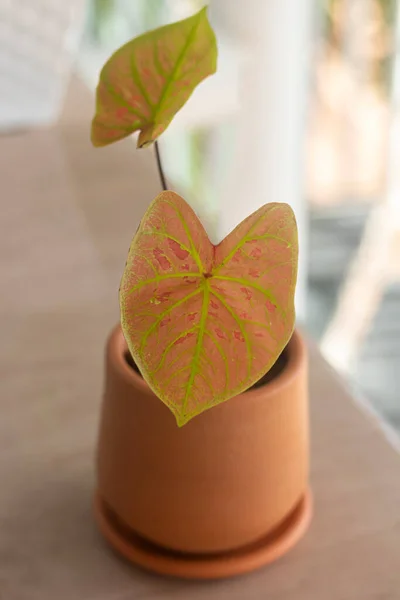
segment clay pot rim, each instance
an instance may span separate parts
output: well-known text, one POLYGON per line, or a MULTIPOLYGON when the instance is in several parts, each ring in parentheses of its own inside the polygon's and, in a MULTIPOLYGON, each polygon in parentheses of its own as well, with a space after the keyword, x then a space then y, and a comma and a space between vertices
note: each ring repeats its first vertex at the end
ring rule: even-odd
MULTIPOLYGON (((249 389, 239 394, 253 397, 258 396, 267 390, 270 395, 287 386, 297 374, 302 365, 307 360, 307 356, 304 339, 296 327, 293 333, 286 348, 288 355, 288 360, 286 365, 280 373, 271 381, 260 387, 253 389, 249 389)), ((123 334, 120 324, 118 324, 110 334, 107 344, 107 353, 114 367, 123 379, 129 384, 147 395, 154 396, 154 393, 143 378, 129 365, 125 357, 128 347, 123 334)))

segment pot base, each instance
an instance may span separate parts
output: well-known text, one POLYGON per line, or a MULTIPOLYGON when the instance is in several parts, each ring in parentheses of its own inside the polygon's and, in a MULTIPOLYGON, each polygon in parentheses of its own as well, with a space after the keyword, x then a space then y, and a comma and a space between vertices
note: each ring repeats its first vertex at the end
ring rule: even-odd
POLYGON ((309 489, 289 517, 271 534, 255 543, 235 551, 210 555, 193 555, 167 550, 149 542, 123 525, 97 494, 94 503, 94 512, 97 523, 102 534, 112 547, 129 561, 145 569, 165 575, 188 579, 219 579, 247 573, 273 562, 285 554, 302 538, 309 526, 312 514, 312 497, 309 489))

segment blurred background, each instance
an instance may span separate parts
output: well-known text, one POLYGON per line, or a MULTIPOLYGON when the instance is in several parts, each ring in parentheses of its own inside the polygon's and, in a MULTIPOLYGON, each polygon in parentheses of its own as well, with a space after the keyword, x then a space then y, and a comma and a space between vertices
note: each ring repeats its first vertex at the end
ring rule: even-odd
MULTIPOLYGON (((219 74, 202 84, 160 142, 168 179, 197 210, 214 242, 220 240, 234 225, 265 202, 284 201, 293 205, 298 220, 301 248, 297 306, 299 320, 320 345, 327 359, 385 420, 400 431, 400 33, 400 1, 390 0, 211 0, 209 14, 219 42, 219 74)), ((193 0, 2 0, 0 7, 0 128, 3 133, 34 126, 52 125, 61 115, 71 77, 78 76, 93 94, 100 69, 113 50, 141 32, 190 15, 205 3, 193 0)))

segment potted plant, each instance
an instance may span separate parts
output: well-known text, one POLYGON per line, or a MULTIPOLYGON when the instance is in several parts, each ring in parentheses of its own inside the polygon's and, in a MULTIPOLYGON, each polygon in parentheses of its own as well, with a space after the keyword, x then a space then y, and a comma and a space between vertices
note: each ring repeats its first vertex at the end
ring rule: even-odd
MULTIPOLYGON (((296 220, 287 203, 266 204, 243 221, 219 245, 213 245, 193 209, 177 193, 167 190, 157 146, 156 153, 164 190, 151 202, 133 238, 120 287, 121 322, 112 333, 107 344, 105 387, 98 448, 98 485, 94 509, 102 533, 118 551, 133 562, 162 573, 188 577, 215 578, 245 572, 272 561, 291 548, 307 528, 311 512, 308 485, 308 412, 306 350, 301 336, 295 328, 294 296, 297 272, 298 249, 296 220)), ((216 70, 217 46, 204 8, 194 16, 140 36, 119 49, 103 67, 97 91, 97 105, 92 127, 92 144, 100 147, 139 131, 138 148, 156 142, 198 83, 216 70)))

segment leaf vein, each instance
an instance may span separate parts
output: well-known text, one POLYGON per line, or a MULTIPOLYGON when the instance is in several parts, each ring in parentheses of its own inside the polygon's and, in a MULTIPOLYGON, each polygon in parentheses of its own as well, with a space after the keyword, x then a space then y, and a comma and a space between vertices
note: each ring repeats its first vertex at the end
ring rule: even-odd
POLYGON ((166 280, 176 278, 184 278, 190 276, 197 277, 201 277, 201 273, 182 272, 184 273, 175 273, 164 275, 160 275, 156 277, 142 281, 138 283, 130 289, 126 294, 129 295, 151 283, 157 283, 162 280, 166 280))
POLYGON ((171 72, 167 79, 166 84, 160 98, 157 109, 152 117, 156 121, 160 112, 161 112, 164 101, 168 97, 168 93, 171 87, 175 80, 176 75, 185 57, 185 55, 192 42, 197 30, 200 23, 200 18, 194 25, 178 57, 174 67, 171 72))
POLYGON ((178 217, 181 222, 186 234, 189 241, 190 246, 191 250, 189 251, 196 263, 200 271, 204 271, 204 266, 197 251, 195 244, 190 231, 182 214, 178 207, 173 203, 163 198, 162 201, 171 206, 175 211, 178 217))
POLYGON ((131 113, 143 121, 147 121, 149 119, 136 109, 134 109, 130 103, 121 95, 116 92, 115 91, 110 84, 103 79, 101 82, 103 83, 107 91, 119 105, 127 109, 131 113))
POLYGON ((196 343, 194 356, 191 362, 192 368, 188 383, 186 389, 182 407, 184 411, 185 411, 196 374, 198 373, 198 362, 202 347, 206 322, 208 314, 209 299, 210 291, 207 281, 204 287, 204 293, 201 314, 198 327, 198 331, 199 331, 196 343))
POLYGON ((250 377, 251 371, 252 356, 251 353, 251 346, 246 330, 243 328, 241 319, 233 309, 228 305, 220 294, 211 289, 210 292, 212 294, 219 300, 222 305, 232 317, 236 322, 245 341, 247 353, 248 361, 248 367, 247 369, 248 373, 248 377, 250 377))
MULTIPOLYGON (((133 51, 130 62, 131 70, 131 74, 132 78, 145 101, 149 106, 152 110, 154 106, 140 77, 135 60, 135 55, 133 51)), ((151 112, 153 118, 153 109, 151 112)), ((150 121, 151 117, 148 120, 150 121)))
POLYGON ((150 327, 143 335, 139 351, 140 356, 142 357, 143 349, 147 342, 148 338, 163 318, 173 310, 179 306, 183 304, 195 296, 201 293, 202 289, 197 289, 186 296, 173 304, 166 309, 166 310, 162 312, 150 327))
POLYGON ((228 263, 236 253, 246 242, 249 238, 250 233, 259 225, 259 223, 273 212, 278 209, 279 205, 273 207, 267 212, 260 215, 258 219, 253 224, 248 231, 246 236, 237 243, 236 245, 217 268, 214 272, 216 273, 228 263))
POLYGON ((217 276, 212 277, 218 280, 231 282, 233 283, 237 283, 245 287, 249 287, 254 289, 265 295, 276 307, 281 314, 282 317, 285 318, 286 314, 277 301, 274 295, 269 291, 256 284, 245 279, 237 278, 226 276, 217 276))

